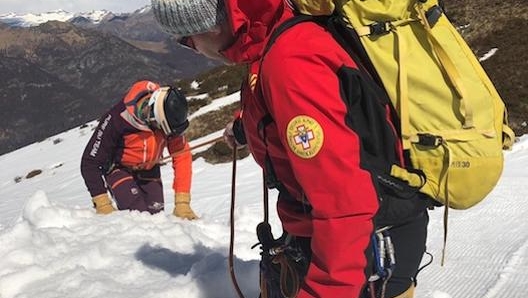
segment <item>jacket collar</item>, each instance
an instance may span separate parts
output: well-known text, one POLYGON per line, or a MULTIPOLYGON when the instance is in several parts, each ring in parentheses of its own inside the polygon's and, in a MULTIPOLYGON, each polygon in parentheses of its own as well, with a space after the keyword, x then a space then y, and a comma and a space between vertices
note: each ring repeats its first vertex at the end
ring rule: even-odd
POLYGON ((237 63, 250 63, 258 60, 270 34, 274 28, 285 20, 293 16, 291 9, 281 0, 260 0, 256 1, 238 0, 225 0, 226 9, 228 16, 228 20, 233 30, 233 34, 237 37, 235 43, 221 53, 231 61, 237 63))

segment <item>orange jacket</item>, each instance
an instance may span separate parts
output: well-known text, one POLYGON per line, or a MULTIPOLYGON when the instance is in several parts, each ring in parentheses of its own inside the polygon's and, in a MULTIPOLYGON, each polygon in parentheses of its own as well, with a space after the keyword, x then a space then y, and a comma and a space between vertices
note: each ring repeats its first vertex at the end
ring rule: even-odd
POLYGON ((172 166, 174 170, 173 188, 175 192, 189 193, 191 188, 192 170, 192 156, 184 136, 166 137, 161 130, 152 130, 136 116, 137 103, 159 87, 158 85, 148 81, 142 81, 133 85, 123 100, 118 103, 102 116, 98 126, 88 143, 83 154, 81 164, 81 172, 91 196, 95 196, 106 192, 104 182, 101 178, 112 166, 123 167, 136 171, 143 170, 149 170, 159 166, 158 162, 167 147, 169 154, 174 155, 172 159, 172 166))

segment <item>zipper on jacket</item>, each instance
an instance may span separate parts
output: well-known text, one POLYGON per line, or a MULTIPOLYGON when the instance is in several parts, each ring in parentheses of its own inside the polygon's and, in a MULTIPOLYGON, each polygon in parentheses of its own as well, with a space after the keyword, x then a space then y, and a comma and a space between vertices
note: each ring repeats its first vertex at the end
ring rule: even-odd
POLYGON ((147 139, 145 138, 143 138, 143 163, 146 163, 147 159, 147 152, 148 148, 147 143, 147 139))

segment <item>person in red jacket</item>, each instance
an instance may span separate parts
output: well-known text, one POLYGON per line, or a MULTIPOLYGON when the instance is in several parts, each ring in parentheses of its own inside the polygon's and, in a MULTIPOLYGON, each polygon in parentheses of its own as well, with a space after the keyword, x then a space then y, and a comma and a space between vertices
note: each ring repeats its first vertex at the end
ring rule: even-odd
MULTIPOLYGON (((182 46, 192 49, 208 57, 229 63, 246 64, 250 73, 241 90, 241 112, 239 117, 228 125, 224 134, 228 142, 240 145, 247 144, 255 160, 264 170, 269 184, 279 190, 277 209, 285 234, 281 237, 288 245, 280 246, 278 251, 286 251, 285 247, 298 246, 308 266, 298 271, 302 282, 296 297, 341 298, 373 297, 383 291, 386 297, 413 298, 415 278, 425 249, 428 218, 426 210, 429 199, 421 197, 405 200, 412 214, 403 216, 401 224, 388 226, 384 233, 390 231, 390 240, 394 245, 396 264, 389 276, 375 276, 374 271, 376 239, 377 215, 393 212, 378 212, 379 206, 376 187, 371 172, 365 168, 367 144, 358 132, 360 128, 367 132, 375 127, 357 127, 357 121, 362 111, 344 96, 343 82, 348 78, 353 91, 361 96, 363 90, 369 90, 359 73, 357 64, 324 27, 314 22, 303 22, 289 28, 270 42, 271 35, 280 27, 294 17, 294 9, 284 0, 152 0, 152 9, 158 22, 164 30, 174 35, 182 46), (264 54, 266 45, 271 43, 272 47, 264 54)), ((263 257, 261 272, 265 282, 260 284, 262 297, 284 297, 273 281, 263 257)))
POLYGON ((119 210, 131 210, 146 211, 153 214, 164 210, 164 198, 159 161, 166 147, 171 155, 174 174, 173 188, 175 195, 175 206, 173 212, 175 216, 191 220, 198 218, 190 206, 190 194, 192 170, 192 158, 189 146, 183 134, 184 130, 188 127, 186 98, 177 90, 169 86, 161 86, 151 81, 143 80, 133 84, 123 99, 102 116, 98 125, 86 146, 81 159, 81 172, 97 213, 106 214, 115 210, 108 192, 115 199, 115 204, 119 210))

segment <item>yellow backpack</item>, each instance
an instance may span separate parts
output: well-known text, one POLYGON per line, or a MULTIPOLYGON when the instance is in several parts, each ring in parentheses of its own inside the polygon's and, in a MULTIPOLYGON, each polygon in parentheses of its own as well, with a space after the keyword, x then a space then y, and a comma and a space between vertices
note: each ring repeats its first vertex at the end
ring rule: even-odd
POLYGON ((425 184, 415 175, 397 166, 392 166, 391 175, 402 179, 444 205, 456 209, 466 209, 480 202, 495 186, 502 172, 503 164, 503 149, 511 148, 515 133, 508 127, 505 105, 474 54, 460 35, 443 13, 436 0, 290 0, 293 7, 302 14, 318 16, 337 15, 355 35, 380 79, 399 117, 403 149, 409 152, 413 168, 423 171, 426 178, 425 184))

